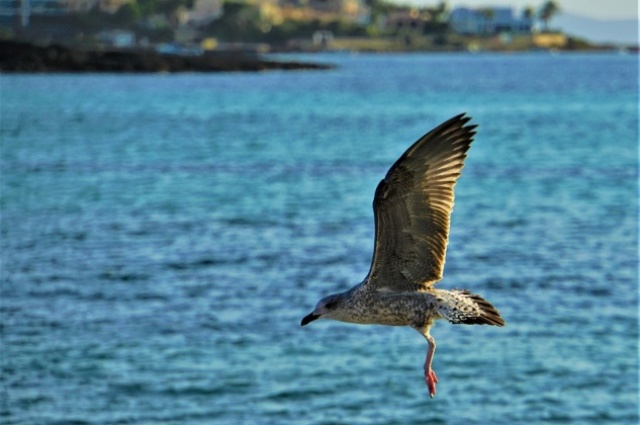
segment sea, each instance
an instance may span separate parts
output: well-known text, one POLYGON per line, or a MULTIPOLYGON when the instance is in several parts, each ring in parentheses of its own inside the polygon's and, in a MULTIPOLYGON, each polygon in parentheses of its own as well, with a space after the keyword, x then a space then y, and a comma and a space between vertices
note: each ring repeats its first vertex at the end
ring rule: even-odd
POLYGON ((0 208, 1 288, 0 297, 0 423, 5 425, 210 424, 380 424, 520 425, 543 424, 638 424, 638 58, 636 54, 535 52, 512 54, 362 54, 334 53, 276 57, 332 64, 333 70, 247 73, 127 74, 0 74, 1 127, 0 208), (414 141, 441 122, 465 111, 478 130, 458 184, 444 277, 437 287, 469 289, 494 303, 506 320, 506 327, 455 325, 439 320, 431 332, 438 344, 433 366, 439 378, 436 398, 430 399, 422 374, 427 342, 411 328, 355 325, 321 320, 302 328, 300 322, 322 296, 346 290, 367 276, 373 249, 373 192, 389 167, 414 141))

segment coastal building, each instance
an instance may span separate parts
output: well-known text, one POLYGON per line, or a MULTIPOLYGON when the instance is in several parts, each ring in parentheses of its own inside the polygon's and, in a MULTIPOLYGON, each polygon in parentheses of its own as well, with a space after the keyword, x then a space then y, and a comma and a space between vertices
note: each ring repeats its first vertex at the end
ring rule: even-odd
MULTIPOLYGON (((30 26, 31 18, 36 16, 43 17, 60 16, 69 13, 64 6, 64 0, 0 0, 0 28, 15 26, 19 26, 24 29, 30 26)), ((98 1, 96 0, 86 0, 89 1, 98 1)))
POLYGON ((61 8, 68 12, 77 13, 89 12, 92 9, 97 8, 101 11, 107 13, 115 13, 119 8, 125 4, 135 2, 135 0, 57 0, 61 7, 61 8))
POLYGON ((476 8, 458 7, 453 9, 450 15, 450 25, 453 30, 459 34, 472 35, 485 35, 496 34, 505 32, 516 33, 530 33, 533 26, 533 19, 524 15, 517 17, 514 13, 513 9, 509 7, 494 7, 476 8))
POLYGON ((98 4, 98 0, 60 0, 60 5, 66 10, 70 12, 76 13, 87 12, 93 8, 98 4))
POLYGON ((541 48, 547 49, 562 48, 566 46, 568 42, 568 39, 566 35, 562 33, 539 33, 533 34, 532 41, 535 46, 541 48))
POLYGON ((323 13, 327 13, 340 16, 348 21, 360 24, 365 24, 369 22, 370 16, 370 8, 365 4, 363 0, 309 0, 308 7, 316 11, 323 13))
POLYGON ((131 31, 121 30, 106 30, 98 33, 96 38, 100 41, 106 45, 121 48, 126 48, 133 47, 136 42, 136 37, 135 33, 131 31))
POLYGON ((448 29, 449 12, 443 2, 439 6, 419 8, 411 7, 399 7, 395 8, 386 14, 380 21, 384 29, 394 31, 399 31, 405 33, 432 34, 445 33, 448 29))
POLYGON ((223 0, 195 0, 191 9, 188 9, 183 7, 178 10, 178 19, 181 24, 187 24, 195 27, 199 27, 207 25, 222 15, 223 11, 223 0))
MULTIPOLYGON (((31 16, 41 15, 59 15, 65 13, 62 0, 0 0, 0 22, 5 23, 19 16, 23 27, 27 27, 31 16)), ((90 2, 95 0, 86 0, 90 2)))
POLYGON ((326 21, 341 20, 362 25, 366 25, 370 22, 371 12, 370 7, 366 4, 364 0, 280 0, 279 3, 283 18, 295 20, 313 20, 326 21))
POLYGON ((419 10, 415 8, 407 8, 405 9, 398 9, 387 14, 385 21, 385 26, 387 29, 400 30, 406 30, 422 32, 430 25, 433 19, 431 14, 425 10, 419 10))

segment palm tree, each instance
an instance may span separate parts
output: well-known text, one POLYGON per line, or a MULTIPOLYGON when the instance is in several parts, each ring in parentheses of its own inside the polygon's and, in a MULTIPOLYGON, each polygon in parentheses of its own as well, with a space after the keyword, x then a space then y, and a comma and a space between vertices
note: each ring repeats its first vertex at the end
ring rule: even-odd
POLYGON ((548 24, 549 20, 561 10, 558 4, 552 0, 548 0, 543 4, 539 10, 538 14, 540 19, 544 24, 544 32, 548 31, 548 24))
POLYGON ((535 12, 533 7, 529 6, 524 8, 522 14, 521 25, 519 30, 525 32, 530 33, 532 28, 535 17, 535 12))

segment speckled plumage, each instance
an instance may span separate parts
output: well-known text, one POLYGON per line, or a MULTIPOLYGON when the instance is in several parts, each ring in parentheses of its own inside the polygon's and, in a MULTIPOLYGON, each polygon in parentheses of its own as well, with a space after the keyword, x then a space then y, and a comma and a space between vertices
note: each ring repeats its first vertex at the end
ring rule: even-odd
POLYGON ((431 367, 436 343, 429 332, 435 320, 444 319, 454 324, 485 324, 504 327, 504 321, 497 310, 483 298, 466 290, 448 290, 436 289, 432 286, 442 278, 449 232, 449 224, 454 202, 454 186, 461 172, 466 154, 473 139, 475 125, 466 125, 470 119, 461 114, 445 122, 418 140, 395 162, 377 188, 373 202, 376 227, 374 253, 370 270, 363 282, 345 292, 328 296, 320 300, 313 312, 301 320, 303 326, 321 317, 350 323, 398 326, 409 326, 421 333, 427 340, 429 346, 424 367, 425 378, 431 397, 435 395, 436 376, 431 367))

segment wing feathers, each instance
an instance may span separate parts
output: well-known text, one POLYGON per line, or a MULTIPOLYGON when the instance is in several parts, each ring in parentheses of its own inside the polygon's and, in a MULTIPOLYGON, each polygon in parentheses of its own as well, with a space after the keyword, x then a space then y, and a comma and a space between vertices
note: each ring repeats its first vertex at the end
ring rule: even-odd
POLYGON ((373 258, 366 284, 379 289, 402 291, 424 289, 442 277, 448 239, 450 216, 454 202, 454 186, 461 173, 466 154, 475 133, 475 125, 464 125, 471 119, 461 114, 445 122, 418 140, 394 163, 376 189, 374 200, 376 235, 373 258))

